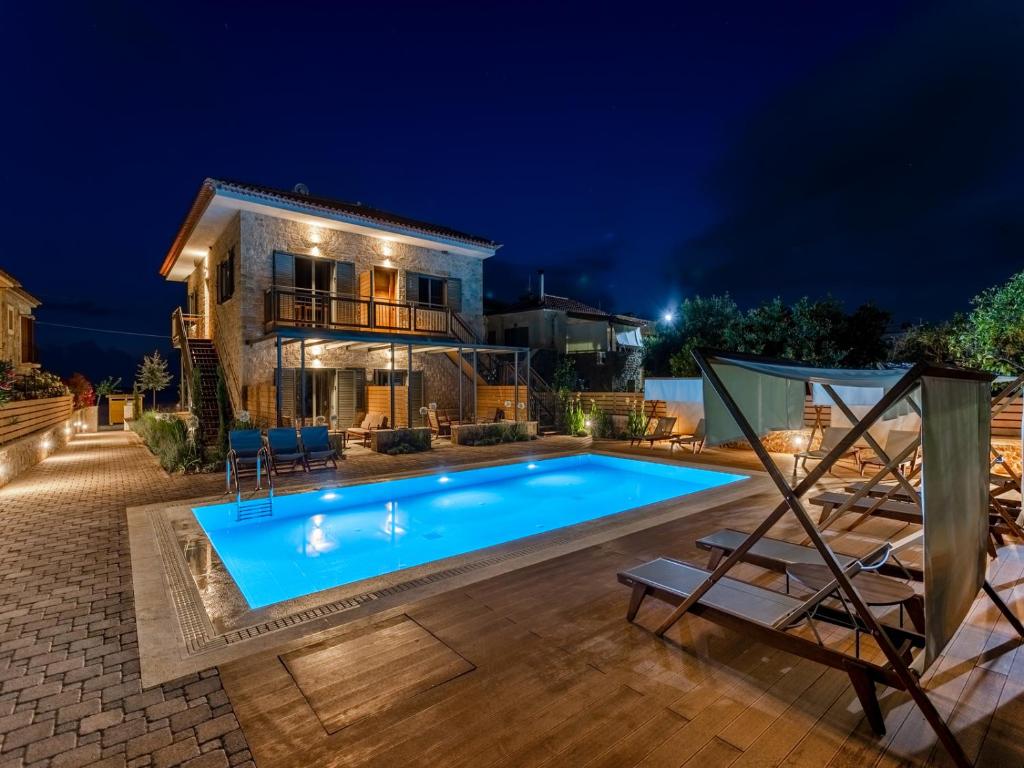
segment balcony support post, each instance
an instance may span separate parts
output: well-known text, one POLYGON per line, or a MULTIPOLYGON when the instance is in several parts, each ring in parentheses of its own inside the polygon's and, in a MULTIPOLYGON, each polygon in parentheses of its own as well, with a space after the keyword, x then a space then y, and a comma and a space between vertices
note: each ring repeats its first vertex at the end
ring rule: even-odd
POLYGON ((305 341, 303 338, 300 342, 300 403, 301 403, 299 419, 299 426, 305 426, 306 389, 305 368, 305 341))
POLYGON ((472 355, 473 363, 473 372, 472 376, 473 392, 473 423, 477 423, 478 417, 478 351, 474 346, 472 355))
POLYGON ((531 354, 529 350, 526 350, 525 361, 526 373, 525 377, 526 389, 526 397, 525 402, 526 406, 524 416, 526 421, 530 421, 531 391, 531 354))
POLYGON ((396 427, 395 420, 395 386, 394 382, 395 378, 395 344, 391 341, 390 346, 389 384, 390 404, 390 413, 389 426, 392 430, 396 427))
POLYGON ((283 427, 283 415, 282 368, 282 340, 280 334, 276 338, 276 358, 275 381, 275 395, 276 427, 283 427))
POLYGON ((517 349, 513 354, 513 375, 514 383, 513 420, 518 421, 519 385, 519 353, 517 349))
POLYGON ((410 429, 414 426, 413 421, 413 405, 412 388, 411 384, 413 371, 413 347, 410 342, 407 346, 407 425, 410 429))
POLYGON ((458 356, 457 364, 458 374, 458 399, 459 407, 458 411, 460 424, 464 418, 463 395, 464 363, 464 355, 462 346, 460 345, 457 352, 458 356))

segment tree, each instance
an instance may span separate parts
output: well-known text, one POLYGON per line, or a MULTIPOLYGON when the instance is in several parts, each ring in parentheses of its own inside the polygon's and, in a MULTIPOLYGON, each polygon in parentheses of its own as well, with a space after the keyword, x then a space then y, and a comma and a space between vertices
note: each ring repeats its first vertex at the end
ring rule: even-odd
POLYGON ((122 380, 121 377, 116 378, 108 376, 95 386, 95 391, 98 402, 103 397, 119 393, 122 380))
POLYGON ((1015 367, 1024 364, 1024 272, 1016 273, 1003 285, 987 289, 972 300, 973 310, 969 313, 957 340, 962 352, 964 363, 999 373, 1016 373, 1015 367))
POLYGON ((136 386, 142 391, 151 391, 153 399, 153 409, 156 410, 156 394, 169 386, 173 378, 168 370, 167 361, 162 358, 158 350, 155 350, 152 355, 144 356, 143 361, 138 368, 136 376, 136 386))
POLYGON ((894 340, 891 355, 892 362, 911 364, 923 362, 958 365, 963 363, 960 347, 960 339, 965 330, 965 318, 961 315, 956 315, 950 322, 936 324, 923 323, 905 328, 894 340))

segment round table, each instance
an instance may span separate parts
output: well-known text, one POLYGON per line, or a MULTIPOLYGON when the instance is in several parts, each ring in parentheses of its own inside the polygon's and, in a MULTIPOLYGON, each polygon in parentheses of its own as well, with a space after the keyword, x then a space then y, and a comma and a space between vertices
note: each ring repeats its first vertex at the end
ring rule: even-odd
MULTIPOLYGON (((864 601, 869 607, 877 607, 900 606, 900 625, 903 625, 903 614, 905 610, 916 632, 924 632, 924 619, 923 600, 909 585, 896 579, 871 572, 861 571, 853 577, 853 584, 864 601)), ((787 573, 794 579, 815 592, 825 587, 835 580, 831 571, 825 564, 801 564, 788 565, 787 573)))

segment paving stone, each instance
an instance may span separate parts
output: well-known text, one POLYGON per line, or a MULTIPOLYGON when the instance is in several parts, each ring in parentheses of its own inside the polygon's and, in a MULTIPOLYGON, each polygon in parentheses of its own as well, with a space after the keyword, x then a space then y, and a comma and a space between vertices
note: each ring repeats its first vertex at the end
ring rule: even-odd
POLYGON ((182 765, 182 768, 228 768, 229 764, 226 754, 221 749, 217 751, 205 754, 199 757, 188 761, 182 765))
POLYGON ((102 741, 104 748, 124 742, 141 735, 147 731, 145 720, 136 719, 105 729, 102 733, 102 741))
POLYGON ((5 734, 11 731, 27 726, 32 723, 34 715, 33 710, 23 710, 23 711, 10 715, 6 717, 0 718, 0 734, 5 734))
POLYGON ((157 750, 153 754, 153 764, 155 768, 169 768, 180 764, 192 758, 201 756, 195 736, 176 742, 157 750))
POLYGON ((145 714, 150 721, 168 718, 173 715, 186 709, 188 705, 183 698, 177 697, 166 701, 147 707, 145 714))
POLYGON ((123 712, 119 709, 115 709, 105 711, 83 718, 79 725, 79 732, 84 735, 96 731, 102 730, 116 725, 122 722, 124 718, 123 712))
POLYGON ((58 724, 73 721, 77 721, 101 711, 101 701, 98 698, 87 700, 58 710, 57 717, 58 724))
POLYGON ((54 724, 52 721, 43 721, 9 732, 4 738, 2 749, 5 752, 26 745, 30 743, 48 738, 53 734, 54 724))
POLYGON ((173 740, 171 732, 169 728, 164 728, 159 730, 153 731, 132 739, 127 743, 126 750, 126 757, 130 760, 141 755, 148 755, 156 750, 171 744, 173 740))
POLYGON ((158 704, 164 701, 164 696, 163 691, 159 688, 155 688, 143 692, 126 697, 123 705, 126 712, 142 709, 158 704))
POLYGON ((176 732, 193 727, 204 721, 209 721, 212 717, 212 713, 210 707, 204 703, 171 716, 170 721, 170 726, 172 731, 176 732))
POLYGON ((57 735, 42 740, 34 741, 27 745, 25 759, 27 763, 32 763, 72 749, 77 745, 77 736, 73 733, 57 735))
POLYGON ((53 759, 51 763, 51 768, 81 768, 92 764, 99 760, 101 755, 100 744, 97 742, 90 744, 84 745, 57 755, 53 759))

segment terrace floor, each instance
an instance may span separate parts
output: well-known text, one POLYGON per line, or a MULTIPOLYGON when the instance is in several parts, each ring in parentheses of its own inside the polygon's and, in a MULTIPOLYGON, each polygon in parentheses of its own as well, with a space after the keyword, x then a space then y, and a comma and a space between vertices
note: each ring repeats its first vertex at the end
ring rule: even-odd
MULTIPOLYGON (((623 619, 628 593, 615 579, 617 571, 661 554, 703 562, 692 540, 722 526, 750 529, 777 499, 768 494, 653 528, 396 608, 150 690, 141 690, 125 507, 213 494, 223 481, 217 476, 168 477, 130 432, 83 436, 0 491, 0 766, 250 766, 391 766, 400 765, 489 766, 874 765, 943 763, 933 737, 905 694, 888 691, 881 698, 889 735, 877 739, 866 726, 847 677, 689 617, 675 627, 665 643, 649 633, 663 610, 653 602, 642 610, 636 627, 623 619)), ((970 617, 923 682, 978 765, 1024 765, 1024 652, 990 603, 979 598, 970 617)), ((339 472, 347 479, 522 455, 524 444, 465 449, 445 445, 430 453, 396 458, 353 452, 339 472)), ((990 579, 1019 614, 1024 614, 1024 547, 1003 547, 990 579)), ((710 450, 697 461, 757 469, 751 452, 710 450)), ((528 444, 531 454, 586 447, 578 438, 549 438, 528 444)), ((895 524, 873 521, 842 542, 849 552, 895 524)), ((744 565, 745 573, 770 584, 773 578, 744 565)))

